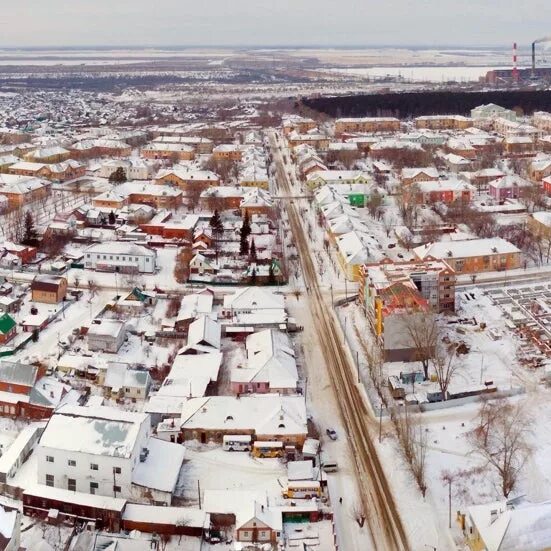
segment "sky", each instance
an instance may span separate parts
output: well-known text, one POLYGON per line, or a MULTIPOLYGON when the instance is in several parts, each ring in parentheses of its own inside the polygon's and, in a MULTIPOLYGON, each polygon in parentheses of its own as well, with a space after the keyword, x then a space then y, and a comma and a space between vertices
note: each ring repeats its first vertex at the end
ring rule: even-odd
POLYGON ((219 46, 281 45, 305 46, 420 45, 426 46, 461 45, 465 46, 504 45, 516 41, 524 47, 540 36, 551 35, 550 0, 269 0, 71 0, 0 0, 0 47, 51 46, 136 46, 140 45, 175 46, 219 46))

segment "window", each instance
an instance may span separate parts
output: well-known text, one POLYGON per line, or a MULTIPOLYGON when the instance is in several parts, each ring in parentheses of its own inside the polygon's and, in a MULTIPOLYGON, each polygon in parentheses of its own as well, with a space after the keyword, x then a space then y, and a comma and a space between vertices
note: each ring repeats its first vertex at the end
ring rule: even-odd
POLYGON ((248 531, 244 531, 243 533, 243 537, 246 538, 250 537, 249 536, 249 532, 248 531))
POLYGON ((109 259, 112 260, 113 260, 113 255, 110 255, 109 259))
POLYGON ((148 258, 145 259, 147 263, 151 260, 148 258))
POLYGON ((46 474, 46 486, 54 487, 54 475, 46 474))
POLYGON ((54 462, 54 457, 52 456, 46 456, 46 462, 54 463, 52 462, 54 462))
POLYGON ((114 485, 113 488, 113 492, 116 493, 120 493, 121 491, 121 487, 116 485, 114 485))
POLYGON ((69 459, 68 462, 68 466, 75 467, 76 467, 76 460, 73 460, 69 459))
POLYGON ((121 467, 113 467, 113 470, 115 474, 121 474, 122 470, 121 467))
POLYGON ((90 482, 90 492, 91 494, 95 494, 97 489, 99 488, 99 486, 97 482, 90 482))
POLYGON ((70 491, 76 491, 76 479, 68 479, 68 485, 67 489, 70 491))
POLYGON ((93 470, 97 471, 99 469, 98 464, 91 463, 90 465, 90 469, 93 470))

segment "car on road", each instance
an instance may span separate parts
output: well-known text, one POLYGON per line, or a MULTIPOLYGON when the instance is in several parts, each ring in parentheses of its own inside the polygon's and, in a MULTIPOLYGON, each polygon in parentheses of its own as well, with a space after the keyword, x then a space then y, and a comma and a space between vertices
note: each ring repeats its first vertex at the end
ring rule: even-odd
POLYGON ((336 431, 334 429, 328 428, 327 430, 326 428, 326 433, 329 438, 334 441, 337 440, 338 436, 336 431))

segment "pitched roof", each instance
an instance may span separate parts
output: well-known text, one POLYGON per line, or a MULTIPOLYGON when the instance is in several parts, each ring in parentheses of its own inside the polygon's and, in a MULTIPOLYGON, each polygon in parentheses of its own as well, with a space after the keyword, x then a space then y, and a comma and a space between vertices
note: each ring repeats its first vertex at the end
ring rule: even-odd
POLYGON ((0 333, 5 334, 9 333, 16 325, 15 321, 10 315, 6 313, 0 317, 0 333))

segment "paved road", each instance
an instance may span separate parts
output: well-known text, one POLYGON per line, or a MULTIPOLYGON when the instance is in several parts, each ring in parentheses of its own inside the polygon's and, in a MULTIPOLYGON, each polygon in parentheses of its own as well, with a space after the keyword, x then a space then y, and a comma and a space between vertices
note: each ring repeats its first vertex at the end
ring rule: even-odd
MULTIPOLYGON (((373 421, 372 414, 365 404, 360 388, 355 379, 353 365, 350 353, 344 345, 341 331, 333 311, 328 305, 320 289, 317 273, 310 254, 309 243, 297 209, 290 201, 286 206, 290 224, 300 256, 312 319, 319 336, 323 354, 335 392, 339 397, 338 402, 354 455, 361 499, 364 511, 368 512, 367 517, 375 548, 396 551, 406 550, 410 548, 396 505, 370 435, 370 427, 373 421)), ((281 155, 274 135, 271 136, 272 143, 277 170, 277 176, 282 194, 291 195, 292 193, 281 155)))

